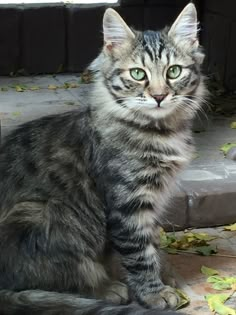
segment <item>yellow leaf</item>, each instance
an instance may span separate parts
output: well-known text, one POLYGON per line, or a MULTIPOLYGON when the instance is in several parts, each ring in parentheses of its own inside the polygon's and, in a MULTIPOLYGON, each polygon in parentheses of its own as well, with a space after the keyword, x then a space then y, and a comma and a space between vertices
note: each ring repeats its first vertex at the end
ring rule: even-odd
POLYGON ((205 267, 207 266, 202 266, 201 268, 201 272, 205 275, 210 276, 217 275, 220 273, 216 270, 211 268, 205 267))
POLYGON ((176 305, 176 309, 179 309, 189 304, 190 300, 188 296, 187 296, 185 292, 179 289, 175 289, 176 292, 180 299, 180 300, 177 306, 176 305))
POLYGON ((16 116, 20 116, 22 114, 19 112, 12 112, 12 115, 16 116))
POLYGON ((229 231, 236 231, 236 223, 233 224, 228 226, 226 226, 225 225, 224 230, 229 231))
POLYGON ((234 283, 231 285, 231 288, 235 293, 236 289, 236 283, 234 283))
POLYGON ((25 89, 21 86, 20 85, 16 85, 15 88, 16 91, 19 92, 24 92, 25 89))
POLYGON ((39 90, 39 87, 37 86, 33 86, 29 88, 31 91, 39 90))
POLYGON ((59 86, 53 85, 48 85, 48 89, 51 90, 56 90, 58 87, 59 86))
POLYGON ((220 150, 223 151, 224 154, 226 155, 230 149, 236 147, 236 143, 226 143, 220 147, 220 150))
POLYGON ((235 121, 231 123, 230 126, 232 129, 236 129, 236 121, 235 121))
POLYGON ((233 309, 229 307, 224 305, 224 304, 231 296, 231 294, 209 294, 205 296, 206 301, 207 300, 210 310, 219 314, 220 315, 236 315, 236 311, 233 309))

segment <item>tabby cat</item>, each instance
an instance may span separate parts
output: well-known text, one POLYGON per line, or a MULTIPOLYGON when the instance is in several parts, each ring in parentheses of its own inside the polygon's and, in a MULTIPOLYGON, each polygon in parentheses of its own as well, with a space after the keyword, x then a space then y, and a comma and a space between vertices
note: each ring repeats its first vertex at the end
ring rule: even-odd
POLYGON ((150 31, 140 32, 130 29, 113 9, 107 9, 103 18, 104 46, 100 54, 89 67, 94 79, 82 105, 75 111, 44 117, 22 125, 5 139, 0 152, 0 314, 48 315, 135 314, 162 314, 161 308, 175 308, 178 298, 172 288, 162 283, 161 276, 160 252, 155 237, 161 218, 173 192, 175 177, 190 160, 193 152, 191 133, 191 121, 205 96, 204 79, 200 69, 204 57, 197 39, 197 18, 195 6, 189 3, 172 26, 161 31, 150 31))

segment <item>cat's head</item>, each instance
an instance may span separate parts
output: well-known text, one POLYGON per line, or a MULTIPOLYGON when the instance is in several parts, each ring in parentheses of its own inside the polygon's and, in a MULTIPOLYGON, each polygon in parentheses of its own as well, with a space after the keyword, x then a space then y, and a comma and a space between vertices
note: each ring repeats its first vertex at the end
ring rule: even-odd
POLYGON ((104 45, 102 53, 92 66, 93 69, 100 73, 100 77, 117 106, 128 109, 137 113, 142 113, 153 118, 161 118, 179 111, 185 112, 187 116, 192 116, 200 105, 205 92, 203 81, 203 77, 200 69, 204 56, 198 42, 198 31, 197 14, 195 6, 190 2, 184 9, 171 27, 160 31, 150 31, 138 32, 131 29, 127 25, 117 12, 112 9, 107 9, 103 19, 104 45))

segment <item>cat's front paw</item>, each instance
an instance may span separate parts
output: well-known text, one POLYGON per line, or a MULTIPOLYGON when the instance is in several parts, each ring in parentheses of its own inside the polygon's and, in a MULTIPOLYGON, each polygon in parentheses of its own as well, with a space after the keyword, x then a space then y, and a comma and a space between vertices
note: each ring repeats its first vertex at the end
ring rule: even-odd
POLYGON ((158 293, 151 293, 142 297, 142 301, 148 306, 156 306, 161 309, 167 309, 165 308, 175 309, 179 303, 180 301, 180 299, 176 292, 172 287, 168 286, 164 286, 158 293))

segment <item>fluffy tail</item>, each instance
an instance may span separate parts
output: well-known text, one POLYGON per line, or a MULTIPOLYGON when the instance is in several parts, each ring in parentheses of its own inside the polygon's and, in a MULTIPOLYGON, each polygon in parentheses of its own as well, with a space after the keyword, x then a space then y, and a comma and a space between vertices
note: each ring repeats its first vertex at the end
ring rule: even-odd
POLYGON ((161 311, 157 309, 145 309, 140 306, 135 304, 125 305, 116 305, 106 302, 97 300, 80 298, 75 295, 63 294, 37 290, 17 292, 2 290, 0 293, 0 314, 3 315, 132 315, 176 315, 176 312, 161 311))

